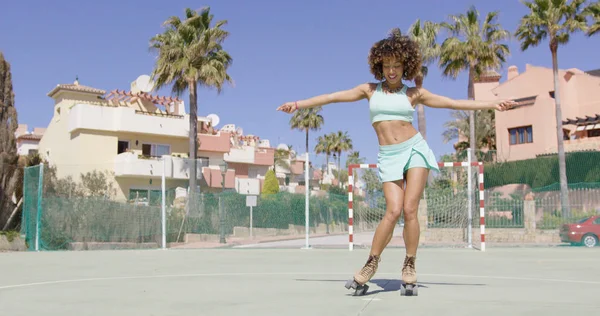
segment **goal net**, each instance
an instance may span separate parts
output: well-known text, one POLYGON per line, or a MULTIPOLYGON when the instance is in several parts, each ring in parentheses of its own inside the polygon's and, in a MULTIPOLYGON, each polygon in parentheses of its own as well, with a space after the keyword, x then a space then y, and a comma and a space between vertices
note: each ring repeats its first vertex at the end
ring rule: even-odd
MULTIPOLYGON (((425 190, 419 204, 417 216, 420 228, 420 246, 465 247, 485 251, 485 219, 483 171, 483 164, 479 162, 439 162, 440 171, 431 171, 425 190)), ((348 167, 349 183, 348 188, 349 228, 349 249, 356 247, 370 247, 376 229, 386 213, 386 202, 383 192, 383 185, 380 181, 378 175, 377 164, 353 164, 348 167)), ((403 237, 404 219, 403 213, 395 227, 393 236, 388 246, 404 246, 403 237)))

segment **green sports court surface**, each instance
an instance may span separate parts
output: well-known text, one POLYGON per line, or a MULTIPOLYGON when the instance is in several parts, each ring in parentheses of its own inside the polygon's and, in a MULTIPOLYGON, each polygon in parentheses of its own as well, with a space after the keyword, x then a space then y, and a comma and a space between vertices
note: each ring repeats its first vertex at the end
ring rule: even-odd
POLYGON ((389 248, 385 250, 377 273, 370 283, 370 289, 366 296, 354 297, 343 285, 366 261, 369 249, 341 249, 255 248, 142 250, 47 252, 0 252, 0 304, 3 315, 43 315, 47 316, 86 315, 178 315, 465 315, 597 315, 600 310, 600 250, 580 247, 491 248, 484 252, 471 249, 420 248, 416 265, 420 284, 419 295, 415 297, 400 296, 400 270, 404 254, 404 248, 389 248))

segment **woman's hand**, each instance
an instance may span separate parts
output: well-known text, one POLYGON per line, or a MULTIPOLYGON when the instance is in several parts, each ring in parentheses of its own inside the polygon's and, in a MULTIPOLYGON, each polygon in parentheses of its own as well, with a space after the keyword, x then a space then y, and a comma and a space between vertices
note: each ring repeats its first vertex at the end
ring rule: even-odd
POLYGON ((297 102, 287 102, 277 108, 277 111, 282 111, 286 113, 291 113, 295 112, 298 108, 297 106, 297 102))
POLYGON ((516 102, 512 100, 503 100, 501 101, 495 105, 496 110, 501 111, 505 111, 509 110, 518 104, 516 102))

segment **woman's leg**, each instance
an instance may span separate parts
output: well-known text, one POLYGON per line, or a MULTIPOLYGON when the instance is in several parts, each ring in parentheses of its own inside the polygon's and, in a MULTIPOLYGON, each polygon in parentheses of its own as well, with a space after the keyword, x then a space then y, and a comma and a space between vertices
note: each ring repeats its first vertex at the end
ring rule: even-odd
POLYGON ((408 170, 406 176, 406 185, 403 204, 404 216, 404 227, 403 234, 406 250, 406 256, 403 267, 403 280, 407 283, 416 283, 416 277, 415 262, 420 234, 420 228, 417 215, 420 200, 422 196, 428 176, 429 172, 428 168, 416 167, 408 170))
POLYGON ((398 220, 402 213, 402 209, 404 193, 403 186, 403 180, 399 180, 392 182, 383 182, 383 189, 386 202, 386 211, 384 216, 377 228, 375 232, 369 257, 363 268, 355 273, 354 280, 360 284, 364 284, 370 280, 376 273, 381 253, 392 237, 394 228, 398 220))
POLYGON ((371 248, 370 255, 379 256, 390 241, 395 227, 402 213, 403 202, 405 194, 403 185, 404 179, 391 182, 383 182, 383 189, 384 195, 386 202, 386 211, 384 216, 376 229, 371 248))
POLYGON ((425 187, 429 171, 427 168, 412 168, 407 171, 406 180, 407 182, 405 191, 403 204, 404 214, 404 231, 403 235, 406 248, 406 254, 410 256, 415 256, 416 254, 419 241, 420 229, 417 214, 419 203, 425 187))

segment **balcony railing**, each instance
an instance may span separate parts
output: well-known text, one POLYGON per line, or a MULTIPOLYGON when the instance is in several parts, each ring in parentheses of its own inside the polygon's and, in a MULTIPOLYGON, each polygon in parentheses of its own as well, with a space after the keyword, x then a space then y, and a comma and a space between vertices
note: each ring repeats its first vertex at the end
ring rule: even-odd
MULTIPOLYGON (((222 188, 223 184, 222 182, 223 178, 220 169, 217 169, 208 167, 204 167, 202 170, 202 174, 205 181, 208 186, 214 188, 222 188)), ((235 182, 235 170, 232 169, 228 169, 225 175, 225 188, 228 189, 234 188, 235 182)))
POLYGON ((253 147, 246 147, 238 148, 232 147, 234 148, 230 148, 229 152, 224 154, 224 160, 228 162, 236 163, 249 164, 255 164, 255 151, 253 147))
POLYGON ((189 134, 189 124, 185 124, 185 117, 170 115, 161 116, 161 115, 145 113, 137 111, 133 108, 125 107, 119 107, 103 106, 87 104, 76 104, 70 111, 68 120, 69 132, 73 132, 80 129, 113 132, 124 132, 140 134, 147 134, 161 136, 167 136, 187 138, 189 134))
POLYGON ((270 166, 274 164, 274 148, 258 148, 255 153, 255 164, 257 165, 270 166))
MULTIPOLYGON (((131 152, 126 152, 115 156, 114 165, 115 176, 120 177, 162 177, 163 167, 163 158, 165 161, 165 178, 170 179, 189 179, 190 171, 192 167, 191 160, 187 159, 170 156, 162 156, 161 158, 143 157, 131 152)), ((202 175, 202 165, 199 161, 196 167, 198 180, 202 175)))
POLYGON ((600 150, 600 137, 587 137, 583 138, 568 140, 564 140, 565 151, 570 151, 593 150, 600 150))
POLYGON ((209 134, 203 134, 199 133, 198 136, 199 147, 199 151, 216 152, 228 153, 230 151, 231 145, 230 137, 230 133, 226 132, 220 132, 215 135, 209 134))

